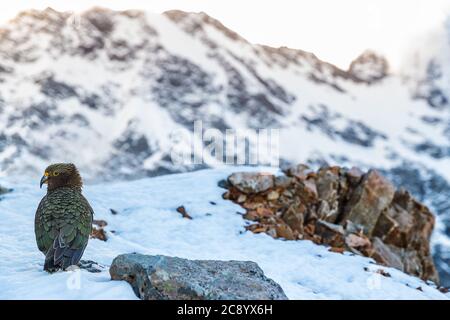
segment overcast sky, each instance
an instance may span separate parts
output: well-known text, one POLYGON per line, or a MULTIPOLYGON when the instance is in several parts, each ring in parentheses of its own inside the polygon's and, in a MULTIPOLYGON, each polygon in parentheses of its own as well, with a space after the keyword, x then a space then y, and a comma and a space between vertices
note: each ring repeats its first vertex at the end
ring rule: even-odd
POLYGON ((16 0, 14 1, 2 1, 0 5, 0 21, 3 22, 15 16, 18 11, 31 7, 39 9, 43 9, 49 6, 59 10, 80 11, 96 5, 116 9, 143 9, 147 11, 159 13, 170 9, 180 9, 188 11, 203 11, 216 18, 251 42, 279 46, 283 45, 313 52, 321 58, 344 68, 360 53, 368 47, 386 55, 394 66, 399 65, 404 51, 409 45, 416 35, 421 36, 430 30, 440 27, 447 16, 450 16, 450 0, 288 0, 119 0, 84 0, 70 1, 16 0))

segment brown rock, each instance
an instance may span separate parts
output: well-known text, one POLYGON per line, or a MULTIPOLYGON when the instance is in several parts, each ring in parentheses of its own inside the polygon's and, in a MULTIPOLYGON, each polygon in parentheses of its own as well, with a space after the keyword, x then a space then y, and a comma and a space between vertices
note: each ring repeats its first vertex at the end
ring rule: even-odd
POLYGON ((315 233, 321 237, 321 242, 329 245, 335 247, 343 247, 345 243, 345 236, 343 227, 340 225, 330 223, 322 220, 317 220, 315 227, 315 233))
POLYGON ((176 208, 176 211, 179 212, 182 216, 184 218, 192 220, 192 218, 187 212, 184 206, 180 206, 176 208))
POLYGON ((355 186, 360 183, 362 176, 363 178, 363 173, 359 168, 353 167, 345 173, 351 185, 355 186))
POLYGON ((423 277, 423 269, 422 265, 421 260, 417 251, 411 250, 409 250, 404 252, 403 258, 404 270, 406 273, 414 275, 419 277, 423 277))
POLYGON ((269 217, 273 215, 274 214, 273 211, 267 208, 263 207, 260 207, 256 209, 257 215, 260 217, 269 217))
POLYGON ((343 254, 343 253, 345 250, 345 248, 341 247, 332 247, 327 250, 331 252, 339 253, 343 254))
POLYGON ((385 211, 382 212, 373 231, 373 236, 378 237, 384 241, 385 237, 389 235, 394 229, 398 228, 398 223, 392 218, 393 214, 389 212, 394 209, 392 207, 388 207, 385 211))
POLYGON ((282 216, 282 220, 293 230, 298 231, 301 235, 303 232, 303 230, 304 216, 297 206, 293 205, 292 206, 288 208, 282 216))
POLYGON ((316 184, 317 188, 318 196, 321 202, 318 212, 319 218, 325 221, 333 223, 335 222, 339 214, 338 189, 339 191, 339 176, 337 172, 330 167, 325 167, 320 169, 317 176, 316 184))
POLYGON ((307 165, 301 164, 297 164, 299 165, 289 166, 287 167, 282 169, 285 174, 289 177, 296 177, 299 179, 306 179, 307 175, 311 170, 310 169, 307 165))
POLYGON ((237 202, 240 203, 242 203, 246 201, 247 200, 247 196, 244 194, 240 194, 238 198, 237 197, 237 202))
POLYGON ((313 204, 317 201, 318 197, 317 190, 314 181, 313 181, 309 179, 308 180, 298 181, 295 185, 295 194, 301 202, 302 202, 309 205, 313 204))
POLYGON ((277 224, 275 228, 277 236, 283 238, 287 240, 294 240, 297 238, 292 230, 288 225, 284 224, 277 224))
POLYGON ((299 165, 286 170, 287 176, 274 176, 269 174, 253 173, 235 173, 228 178, 228 192, 224 197, 236 202, 248 210, 243 217, 256 223, 245 228, 255 233, 264 232, 274 238, 283 238, 287 240, 307 239, 319 244, 331 245, 332 249, 341 252, 346 249, 355 253, 371 257, 379 263, 400 269, 407 273, 438 282, 438 276, 431 256, 429 239, 434 226, 434 217, 427 207, 418 202, 407 192, 403 190, 395 191, 393 186, 376 171, 372 170, 365 175, 357 168, 322 167, 317 173, 311 172, 307 166, 299 165))
POLYGON ((383 232, 384 236, 382 238, 385 243, 388 243, 402 248, 406 248, 413 234, 414 223, 414 219, 412 214, 395 204, 386 210, 386 214, 380 216, 377 226, 383 226, 387 229, 389 227, 389 223, 393 224, 389 230, 381 230, 377 231, 378 233, 383 232))
POLYGON ((317 211, 317 215, 319 219, 329 222, 333 223, 335 222, 337 218, 339 213, 338 206, 338 202, 336 201, 332 202, 331 205, 334 206, 330 208, 330 203, 324 200, 320 200, 320 203, 317 211))
POLYGON ((363 178, 359 186, 354 191, 345 210, 343 220, 349 220, 357 224, 364 226, 364 232, 369 236, 371 235, 381 213, 392 201, 394 194, 394 188, 391 183, 374 170, 370 170, 363 178))
POLYGON ((316 182, 318 194, 320 198, 328 201, 337 198, 337 194, 339 183, 339 175, 334 172, 331 168, 326 167, 320 169, 318 173, 316 182))
POLYGON ((397 213, 401 212, 403 214, 392 217, 400 224, 405 226, 401 227, 402 232, 411 233, 413 235, 408 238, 412 245, 418 246, 421 244, 428 246, 430 236, 434 227, 435 219, 433 215, 426 206, 423 205, 418 202, 405 190, 401 189, 395 193, 395 196, 393 200, 393 204, 397 210, 397 213), (405 211, 409 213, 409 215, 405 215, 405 211), (403 209, 404 211, 399 210, 399 208, 403 209))
POLYGON ((355 234, 350 234, 345 237, 345 242, 347 246, 352 248, 359 249, 363 249, 368 248, 371 246, 371 242, 367 237, 363 236, 364 235, 359 236, 355 234))
POLYGON ((273 191, 270 191, 267 195, 267 200, 271 201, 276 200, 278 199, 280 195, 279 194, 277 191, 271 190, 273 191))
POLYGON ((102 241, 106 241, 107 239, 106 233, 103 228, 99 228, 93 227, 91 231, 90 237, 94 239, 98 239, 102 241))
POLYGON ((347 233, 352 233, 359 234, 363 233, 364 228, 362 225, 356 224, 349 220, 346 220, 344 226, 345 224, 345 229, 347 233))
POLYGON ((255 210, 250 210, 246 212, 243 217, 248 220, 255 221, 259 219, 259 216, 255 210))

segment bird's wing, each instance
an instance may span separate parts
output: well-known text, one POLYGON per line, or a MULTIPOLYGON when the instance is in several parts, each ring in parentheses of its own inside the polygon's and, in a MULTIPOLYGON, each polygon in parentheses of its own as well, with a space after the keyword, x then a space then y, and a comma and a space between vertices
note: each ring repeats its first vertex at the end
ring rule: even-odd
POLYGON ((80 260, 87 245, 92 226, 92 217, 93 211, 86 199, 83 197, 78 201, 74 202, 71 208, 68 210, 67 217, 63 219, 64 223, 62 224, 58 234, 54 239, 51 252, 47 254, 48 258, 53 257, 53 264, 59 266, 64 269, 71 265, 76 265, 80 260))
POLYGON ((53 238, 51 236, 51 231, 50 233, 51 226, 45 220, 44 212, 43 208, 44 206, 44 202, 47 200, 45 196, 40 202, 36 211, 35 216, 35 235, 38 248, 41 252, 46 253, 51 247, 53 242, 53 238))

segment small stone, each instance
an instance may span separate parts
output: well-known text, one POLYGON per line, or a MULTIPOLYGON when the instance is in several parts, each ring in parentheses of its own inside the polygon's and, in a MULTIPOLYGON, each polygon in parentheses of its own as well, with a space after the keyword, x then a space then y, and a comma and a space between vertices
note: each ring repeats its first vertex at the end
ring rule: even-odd
POLYGON ((267 208, 263 207, 260 207, 256 209, 256 211, 258 215, 258 216, 263 217, 269 217, 274 215, 273 211, 267 208))
POLYGON ((95 220, 95 218, 92 222, 92 224, 96 225, 97 226, 102 228, 106 226, 107 226, 107 222, 104 220, 95 220))
POLYGON ((107 239, 106 233, 105 232, 103 228, 96 229, 98 228, 94 227, 93 226, 90 236, 90 238, 102 240, 100 241, 106 241, 107 239))
POLYGON ((273 190, 269 192, 267 196, 267 200, 271 201, 276 200, 279 198, 279 193, 277 191, 273 190))
POLYGON ((349 220, 348 219, 345 223, 345 229, 347 233, 351 233, 358 234, 362 233, 364 229, 364 226, 357 224, 356 224, 349 220))
POLYGON ((94 261, 90 260, 80 260, 79 264, 78 262, 78 267, 81 269, 87 270, 88 272, 93 273, 98 273, 102 272, 103 269, 105 269, 105 266, 101 265, 94 261))
POLYGON ((345 237, 345 241, 346 245, 352 248, 357 248, 355 249, 363 248, 367 248, 371 246, 371 242, 370 241, 367 237, 355 235, 356 234, 350 234, 345 237))
POLYGON ((242 203, 246 201, 247 200, 247 196, 244 194, 240 194, 237 200, 238 203, 242 203))
POLYGON ((290 177, 296 177, 301 180, 304 179, 306 179, 308 173, 312 171, 310 169, 307 165, 303 164, 299 164, 297 165, 284 167, 282 169, 285 174, 290 177))
POLYGON ((310 194, 312 198, 317 198, 318 196, 318 192, 316 187, 316 183, 311 179, 306 179, 308 180, 304 180, 303 183, 305 187, 305 190, 307 190, 309 194, 310 194))
POLYGON ((293 205, 291 205, 285 212, 282 216, 282 220, 293 230, 298 231, 301 235, 303 232, 304 215, 301 213, 297 206, 293 205))
POLYGON ((13 191, 13 189, 2 187, 4 186, 0 186, 0 195, 2 195, 13 191))
POLYGON ((387 277, 391 277, 391 275, 386 271, 382 269, 379 269, 375 272, 382 275, 383 276, 387 277))
POLYGON ((176 211, 179 212, 182 216, 184 218, 192 220, 192 218, 187 212, 184 206, 180 206, 176 208, 176 211))
POLYGON ((291 198, 293 197, 293 193, 292 192, 288 190, 284 190, 282 194, 282 195, 286 197, 291 198))
POLYGON ((341 247, 332 247, 328 249, 328 251, 338 253, 343 254, 343 253, 345 250, 345 248, 341 247))
POLYGON ((229 189, 230 185, 226 179, 223 179, 219 181, 218 184, 219 187, 225 189, 229 189))
POLYGON ((283 238, 287 240, 295 240, 296 238, 296 237, 290 227, 284 224, 277 224, 275 228, 277 235, 277 237, 283 238))
POLYGON ((256 211, 252 210, 250 210, 246 213, 245 213, 243 217, 248 220, 254 221, 258 220, 259 217, 256 211))
POLYGON ((266 231, 267 234, 273 238, 277 238, 277 233, 275 229, 275 228, 272 227, 270 228, 266 231))

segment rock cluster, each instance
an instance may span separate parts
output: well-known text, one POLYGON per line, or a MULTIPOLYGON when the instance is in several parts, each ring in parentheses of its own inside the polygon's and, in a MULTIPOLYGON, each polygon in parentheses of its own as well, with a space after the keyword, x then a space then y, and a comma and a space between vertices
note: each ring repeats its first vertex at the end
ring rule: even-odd
POLYGON ((234 201, 246 209, 244 218, 254 222, 245 228, 255 233, 264 232, 275 238, 283 238, 287 240, 310 240, 316 243, 328 245, 332 251, 341 252, 345 250, 372 258, 380 264, 393 267, 418 277, 438 283, 439 279, 431 256, 429 240, 434 226, 434 217, 427 207, 418 202, 404 189, 396 190, 393 185, 375 170, 364 173, 357 168, 323 167, 315 173, 305 165, 301 164, 284 170, 285 175, 277 176, 266 173, 237 172, 228 177, 227 190, 223 198, 234 201))
POLYGON ((248 261, 225 261, 203 260, 190 260, 174 257, 160 256, 162 255, 152 256, 133 253, 120 255, 114 259, 110 269, 110 275, 113 280, 125 280, 129 282, 138 297, 145 300, 259 300, 283 300, 287 298, 280 286, 272 280, 266 277, 256 263, 248 261))
POLYGON ((94 219, 92 223, 92 230, 90 236, 90 238, 94 239, 98 239, 104 241, 108 240, 107 239, 106 231, 104 229, 105 225, 106 227, 108 223, 104 220, 96 220, 94 219))

